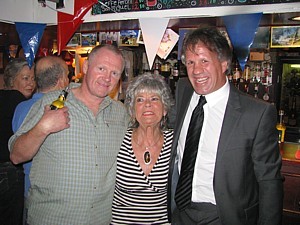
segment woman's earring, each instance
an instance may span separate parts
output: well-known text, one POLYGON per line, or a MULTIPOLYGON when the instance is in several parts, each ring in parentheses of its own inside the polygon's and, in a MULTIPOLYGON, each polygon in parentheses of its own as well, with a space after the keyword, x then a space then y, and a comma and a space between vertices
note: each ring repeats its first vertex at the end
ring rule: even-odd
POLYGON ((134 125, 136 122, 136 118, 135 117, 131 119, 132 124, 134 125))

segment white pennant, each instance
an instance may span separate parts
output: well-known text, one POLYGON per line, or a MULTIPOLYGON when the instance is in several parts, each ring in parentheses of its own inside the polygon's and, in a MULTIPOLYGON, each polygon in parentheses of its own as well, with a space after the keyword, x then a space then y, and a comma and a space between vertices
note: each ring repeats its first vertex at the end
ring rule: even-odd
POLYGON ((169 18, 140 18, 139 21, 142 33, 147 56, 150 69, 152 68, 155 57, 160 45, 161 41, 166 29, 169 22, 169 18))

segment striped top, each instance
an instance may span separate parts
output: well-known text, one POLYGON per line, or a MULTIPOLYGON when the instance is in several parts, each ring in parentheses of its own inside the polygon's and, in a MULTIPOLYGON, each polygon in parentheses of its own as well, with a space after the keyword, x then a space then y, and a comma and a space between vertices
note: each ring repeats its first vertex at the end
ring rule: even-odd
POLYGON ((116 185, 114 195, 112 210, 112 220, 111 224, 168 224, 167 213, 167 184, 169 164, 173 135, 173 131, 168 130, 163 132, 164 140, 163 147, 156 163, 148 176, 145 175, 136 158, 133 151, 131 139, 132 137, 132 129, 128 129, 126 133, 121 147, 117 157, 117 166, 116 185))

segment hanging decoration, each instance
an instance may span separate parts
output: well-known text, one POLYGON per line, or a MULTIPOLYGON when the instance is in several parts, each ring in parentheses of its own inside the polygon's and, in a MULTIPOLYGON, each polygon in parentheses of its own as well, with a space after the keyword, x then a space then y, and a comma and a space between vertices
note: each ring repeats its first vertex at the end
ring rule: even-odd
POLYGON ((34 62, 35 56, 41 40, 46 24, 30 23, 19 22, 15 22, 17 32, 18 32, 19 37, 24 53, 24 55, 27 61, 30 68, 31 68, 34 62))
POLYGON ((144 43, 148 60, 149 66, 151 68, 152 68, 154 60, 160 46, 161 42, 162 39, 165 33, 167 26, 169 22, 169 19, 165 18, 140 18, 139 21, 142 32, 143 38, 144 43))
POLYGON ((77 18, 77 19, 72 15, 61 12, 58 12, 58 16, 57 35, 57 39, 58 55, 60 55, 61 51, 65 48, 69 40, 73 35, 74 33, 83 22, 83 20, 77 18))
POLYGON ((254 14, 246 14, 226 16, 222 17, 225 25, 236 56, 239 62, 242 71, 244 70, 250 51, 250 47, 252 44, 261 19, 262 13, 258 13, 254 14))
POLYGON ((65 48, 68 42, 75 32, 83 22, 83 18, 85 15, 98 0, 84 0, 86 1, 78 0, 74 0, 74 15, 72 15, 58 11, 57 15, 58 17, 58 21, 57 28, 58 26, 57 35, 58 55, 60 55, 61 51, 65 48))
POLYGON ((160 44, 157 54, 160 58, 164 59, 168 59, 167 58, 174 47, 178 41, 179 37, 179 35, 171 29, 166 29, 163 37, 160 44))

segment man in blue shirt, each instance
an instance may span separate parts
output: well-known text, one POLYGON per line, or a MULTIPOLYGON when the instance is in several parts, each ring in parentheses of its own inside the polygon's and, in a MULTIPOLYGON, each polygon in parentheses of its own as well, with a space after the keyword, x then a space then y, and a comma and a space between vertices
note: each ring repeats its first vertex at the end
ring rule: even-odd
MULTIPOLYGON (((42 97, 46 93, 51 91, 64 89, 69 83, 68 74, 68 67, 64 60, 56 56, 47 56, 38 60, 34 68, 34 72, 37 85, 37 91, 32 98, 26 101, 22 102, 16 107, 12 123, 13 132, 16 132, 21 125, 32 105, 42 97)), ((28 198, 28 192, 30 185, 29 175, 31 166, 31 161, 23 164, 24 171, 25 177, 25 184, 24 195, 26 201, 27 196, 28 198)), ((26 204, 25 200, 25 213, 26 213, 26 204)))

